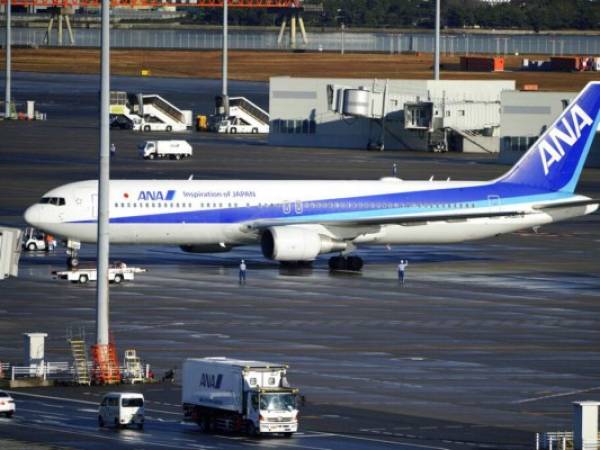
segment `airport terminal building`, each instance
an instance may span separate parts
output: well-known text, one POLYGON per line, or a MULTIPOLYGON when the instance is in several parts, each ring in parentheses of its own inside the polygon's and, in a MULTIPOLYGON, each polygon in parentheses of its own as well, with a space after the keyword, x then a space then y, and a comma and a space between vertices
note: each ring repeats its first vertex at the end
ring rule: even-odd
MULTIPOLYGON (((515 81, 431 80, 392 80, 273 77, 270 81, 270 108, 271 124, 269 141, 271 145, 398 150, 445 151, 499 153, 501 162, 510 163, 516 161, 523 153, 552 122, 578 93, 571 92, 516 91, 515 81)), ((595 140, 587 166, 600 166, 600 140, 595 140)))
POLYGON ((274 77, 270 81, 270 104, 271 124, 269 143, 275 145, 357 148, 383 148, 391 150, 409 149, 418 150, 448 150, 490 152, 497 152, 499 148, 500 129, 501 92, 515 89, 515 81, 411 80, 339 79, 274 77))

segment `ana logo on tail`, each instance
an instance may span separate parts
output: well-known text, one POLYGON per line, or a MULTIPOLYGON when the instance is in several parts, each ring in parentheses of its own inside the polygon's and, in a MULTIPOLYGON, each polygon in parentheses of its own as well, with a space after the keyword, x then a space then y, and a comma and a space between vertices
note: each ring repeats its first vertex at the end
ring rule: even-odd
POLYGON ((581 132, 586 126, 590 126, 594 123, 587 113, 576 103, 563 118, 561 122, 565 131, 558 128, 558 125, 549 131, 543 141, 538 145, 538 149, 543 165, 545 175, 548 175, 550 166, 560 161, 565 156, 565 150, 563 147, 563 142, 570 148, 576 143, 581 136, 581 132), (570 117, 570 122, 567 118, 570 117))

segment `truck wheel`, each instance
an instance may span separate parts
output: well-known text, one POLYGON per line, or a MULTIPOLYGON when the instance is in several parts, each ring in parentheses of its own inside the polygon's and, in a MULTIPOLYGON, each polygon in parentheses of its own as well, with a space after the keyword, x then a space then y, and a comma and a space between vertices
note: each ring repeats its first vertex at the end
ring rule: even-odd
POLYGON ((258 134, 258 128, 252 128, 252 134, 258 134))
POLYGON ((138 423, 137 425, 137 429, 139 430, 143 430, 144 426, 144 424, 142 423, 138 423))
POLYGON ((81 274, 78 280, 80 284, 84 284, 88 282, 88 276, 84 274, 81 274))
POLYGON ((151 127, 149 125, 145 125, 143 128, 143 131, 147 132, 151 131, 151 127))
POLYGON ((114 278, 114 283, 116 284, 120 284, 123 280, 123 276, 119 274, 116 274, 114 278))
POLYGON ((284 435, 283 436, 286 438, 290 438, 294 435, 293 434, 292 432, 286 432, 282 434, 284 435))
POLYGON ((31 243, 27 245, 27 249, 30 251, 36 251, 37 249, 37 245, 35 243, 31 243))
POLYGON ((180 160, 181 159, 181 155, 180 154, 176 154, 175 157, 176 160, 180 160))
POLYGON ((247 425, 247 431, 248 435, 255 437, 258 437, 260 434, 259 430, 256 427, 252 421, 249 421, 247 425))
POLYGON ((148 154, 148 158, 151 160, 152 160, 156 157, 155 156, 152 152, 149 156, 148 154))
POLYGON ((236 134, 237 132, 237 128, 235 127, 231 127, 229 133, 232 134, 236 134))
POLYGON ((166 128, 167 133, 168 132, 171 132, 172 130, 172 126, 168 125, 166 128))
POLYGON ((104 427, 104 421, 102 417, 100 415, 98 418, 98 425, 100 428, 104 427))

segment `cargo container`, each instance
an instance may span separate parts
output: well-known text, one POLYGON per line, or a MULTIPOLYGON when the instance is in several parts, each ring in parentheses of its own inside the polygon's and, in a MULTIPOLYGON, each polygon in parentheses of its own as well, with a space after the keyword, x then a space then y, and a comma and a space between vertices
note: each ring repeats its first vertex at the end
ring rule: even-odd
POLYGON ((504 71, 505 63, 504 58, 499 56, 491 57, 469 56, 464 56, 460 58, 460 66, 462 71, 488 72, 497 71, 504 71))
POLYGON ((583 58, 579 56, 562 56, 558 57, 551 57, 550 62, 552 71, 566 71, 564 72, 580 71, 584 70, 583 58))

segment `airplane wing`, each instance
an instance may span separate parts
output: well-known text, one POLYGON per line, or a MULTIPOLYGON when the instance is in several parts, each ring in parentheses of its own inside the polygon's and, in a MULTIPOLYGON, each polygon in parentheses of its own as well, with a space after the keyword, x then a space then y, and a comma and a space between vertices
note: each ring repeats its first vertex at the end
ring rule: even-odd
POLYGON ((535 205, 534 204, 533 209, 537 210, 554 209, 571 207, 592 205, 595 204, 600 204, 600 199, 581 199, 583 200, 570 201, 566 201, 551 203, 535 205))
POLYGON ((447 212, 433 213, 426 213, 388 216, 356 217, 328 219, 307 216, 289 217, 278 219, 263 219, 245 224, 247 229, 258 230, 276 226, 311 224, 351 227, 371 226, 392 224, 405 225, 416 225, 420 223, 443 221, 452 222, 478 218, 506 217, 523 216, 527 212, 514 210, 516 211, 486 212, 460 212, 447 214, 447 212))

